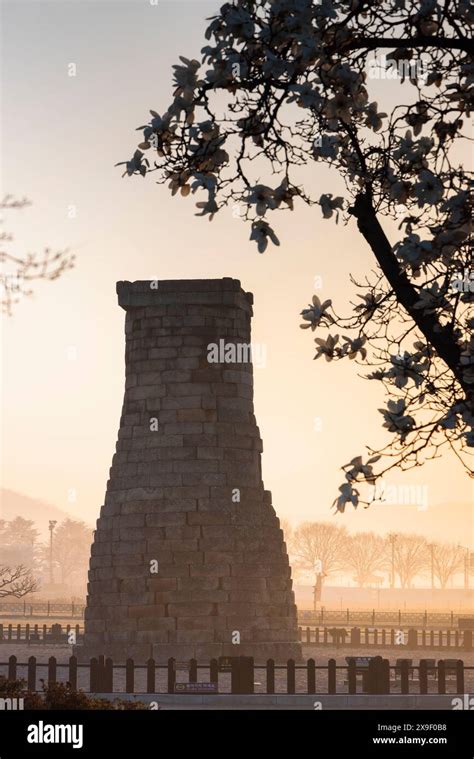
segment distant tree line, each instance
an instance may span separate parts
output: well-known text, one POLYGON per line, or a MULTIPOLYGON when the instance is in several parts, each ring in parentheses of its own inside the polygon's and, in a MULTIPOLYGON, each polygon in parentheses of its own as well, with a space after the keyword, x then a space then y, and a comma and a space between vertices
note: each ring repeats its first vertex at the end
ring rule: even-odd
POLYGON ((415 579, 423 577, 433 587, 446 588, 450 580, 457 574, 465 571, 469 552, 467 548, 455 543, 430 541, 422 535, 414 533, 388 533, 384 537, 373 532, 348 533, 345 527, 325 522, 305 522, 293 529, 284 519, 282 524, 295 577, 304 573, 311 573, 318 578, 321 584, 335 574, 349 575, 359 588, 383 583, 386 575, 391 587, 411 588, 415 579))

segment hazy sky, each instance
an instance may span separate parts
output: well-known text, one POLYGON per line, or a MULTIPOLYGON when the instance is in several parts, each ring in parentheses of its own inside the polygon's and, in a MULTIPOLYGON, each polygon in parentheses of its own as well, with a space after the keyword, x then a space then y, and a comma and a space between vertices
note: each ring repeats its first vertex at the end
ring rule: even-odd
MULTIPOLYGON (((17 252, 66 247, 77 254, 77 267, 56 282, 40 285, 35 298, 21 303, 13 318, 4 320, 2 345, 3 455, 3 486, 49 501, 88 521, 94 521, 102 504, 120 417, 124 378, 124 312, 116 305, 116 280, 235 277, 255 296, 253 341, 267 343, 267 367, 255 370, 255 408, 264 443, 263 473, 279 515, 292 521, 336 518, 351 528, 385 530, 386 506, 332 518, 330 507, 342 479, 339 467, 370 444, 384 443, 377 407, 384 404, 381 388, 358 377, 358 369, 351 361, 333 365, 314 360, 313 333, 299 329, 299 313, 312 297, 315 277, 323 277, 322 296, 332 297, 339 313, 347 309, 353 289, 347 275, 363 276, 373 265, 372 256, 355 228, 323 220, 320 211, 303 207, 276 217, 281 246, 259 255, 249 239, 249 226, 233 217, 231 210, 221 212, 212 223, 194 216, 196 198, 177 199, 150 178, 123 179, 114 164, 130 157, 140 135, 134 128, 146 122, 149 107, 162 113, 171 101, 171 68, 180 55, 199 57, 207 19, 220 3, 174 0, 123 2, 2 2, 2 191, 31 198, 34 207, 9 214, 6 226, 15 235, 17 252), (68 76, 68 64, 76 63, 76 77, 68 76), (315 417, 321 418, 322 431, 315 431, 315 417)), ((409 474, 390 475, 388 483, 427 487, 426 534, 430 535, 430 507, 438 503, 472 501, 472 486, 455 459, 449 455, 409 474)), ((339 183, 315 163, 307 168, 305 179, 315 192, 337 191, 339 183)), ((376 99, 397 102, 399 83, 374 85, 376 99)), ((406 505, 406 529, 414 506, 406 505)), ((466 543, 472 538, 472 521, 466 530, 466 543)))

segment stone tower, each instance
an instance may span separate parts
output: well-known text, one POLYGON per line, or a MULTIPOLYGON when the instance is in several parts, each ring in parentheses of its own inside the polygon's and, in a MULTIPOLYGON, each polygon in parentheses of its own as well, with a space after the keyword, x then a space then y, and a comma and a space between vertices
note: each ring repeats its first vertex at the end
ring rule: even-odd
POLYGON ((117 283, 119 305, 126 310, 126 385, 120 427, 105 498, 97 524, 90 563, 84 646, 75 651, 82 658, 103 653, 121 661, 128 656, 159 661, 169 658, 206 660, 223 655, 252 655, 255 660, 301 658, 291 573, 282 531, 261 477, 262 443, 253 410, 253 368, 248 353, 253 296, 243 291, 238 280, 227 278, 216 280, 195 280, 124 282, 117 283))

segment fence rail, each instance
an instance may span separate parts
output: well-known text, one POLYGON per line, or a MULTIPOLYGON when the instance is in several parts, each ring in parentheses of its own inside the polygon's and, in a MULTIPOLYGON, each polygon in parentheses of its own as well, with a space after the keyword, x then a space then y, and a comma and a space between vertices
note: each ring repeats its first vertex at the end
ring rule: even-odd
POLYGON ((199 664, 195 659, 179 664, 174 658, 161 665, 152 659, 143 664, 137 664, 130 658, 123 664, 116 664, 109 658, 100 657, 91 659, 89 663, 79 663, 74 655, 65 663, 58 662, 55 657, 50 657, 47 663, 39 664, 34 656, 24 663, 18 663, 17 657, 11 656, 7 662, 0 662, 0 674, 4 669, 6 680, 25 679, 29 693, 41 691, 40 682, 54 683, 67 681, 74 691, 80 689, 90 693, 139 693, 146 694, 175 693, 183 683, 214 685, 213 692, 239 694, 255 693, 318 694, 429 694, 465 694, 474 682, 474 667, 465 667, 463 660, 420 660, 418 665, 413 666, 410 660, 399 660, 395 666, 381 657, 368 657, 364 660, 349 657, 347 665, 338 665, 333 658, 324 665, 317 665, 313 658, 302 664, 291 659, 283 664, 277 664, 270 658, 265 664, 255 665, 251 657, 231 657, 230 671, 221 672, 219 660, 213 659, 207 664, 199 664), (202 673, 206 679, 203 683, 198 679, 202 673))
POLYGON ((72 645, 81 642, 83 638, 83 630, 78 623, 74 626, 69 624, 64 627, 59 624, 54 624, 48 627, 46 624, 40 625, 36 624, 32 625, 28 624, 24 625, 18 624, 17 625, 0 623, 0 642, 5 643, 23 643, 68 644, 72 645))
MULTIPOLYGON (((322 626, 333 624, 351 624, 377 626, 420 627, 440 626, 453 628, 458 626, 458 618, 466 618, 474 620, 474 614, 461 612, 415 612, 398 610, 394 611, 364 610, 327 610, 323 608, 316 612, 308 610, 299 610, 298 615, 299 623, 303 626, 307 624, 322 626)), ((85 605, 80 603, 29 602, 25 601, 14 602, 4 601, 0 603, 0 617, 48 617, 57 618, 66 617, 84 619, 85 605)))
POLYGON ((473 630, 428 630, 424 628, 420 630, 411 628, 406 631, 399 631, 392 628, 384 629, 355 627, 348 630, 340 627, 332 628, 325 627, 321 628, 308 626, 304 628, 299 626, 299 638, 301 642, 318 646, 333 646, 347 648, 359 648, 363 647, 374 648, 387 648, 392 647, 413 649, 417 648, 430 649, 441 649, 448 648, 456 650, 473 651, 473 630))
MULTIPOLYGON (((328 646, 339 648, 388 648, 393 647, 400 648, 445 649, 473 651, 473 638, 474 634, 472 630, 441 630, 415 629, 411 628, 406 631, 399 631, 392 628, 364 628, 354 627, 347 631, 344 627, 327 628, 308 626, 299 628, 299 638, 302 643, 321 647, 328 646)), ((0 624, 0 642, 7 643, 77 644, 82 642, 84 630, 79 624, 63 626, 57 623, 50 626, 34 624, 0 624)))
POLYGON ((300 624, 311 624, 321 626, 331 624, 352 624, 376 626, 377 625, 405 627, 409 626, 420 627, 440 626, 453 628, 458 626, 459 618, 474 620, 474 614, 461 612, 415 612, 398 610, 390 611, 368 610, 362 611, 346 609, 342 610, 327 610, 323 608, 317 611, 299 610, 298 619, 300 624))
POLYGON ((85 605, 73 602, 69 603, 39 602, 32 603, 25 601, 21 602, 0 602, 0 617, 53 617, 61 618, 65 617, 78 618, 84 618, 85 605))

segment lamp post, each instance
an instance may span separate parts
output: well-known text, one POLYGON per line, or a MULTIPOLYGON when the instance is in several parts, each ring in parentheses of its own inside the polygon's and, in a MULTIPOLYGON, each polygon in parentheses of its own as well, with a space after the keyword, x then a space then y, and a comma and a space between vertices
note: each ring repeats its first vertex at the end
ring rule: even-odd
POLYGON ((53 585, 53 534, 57 521, 53 520, 49 520, 50 544, 50 555, 49 559, 50 569, 50 584, 53 585))

